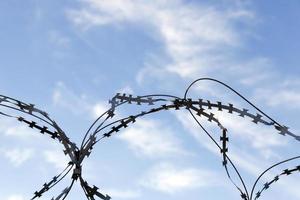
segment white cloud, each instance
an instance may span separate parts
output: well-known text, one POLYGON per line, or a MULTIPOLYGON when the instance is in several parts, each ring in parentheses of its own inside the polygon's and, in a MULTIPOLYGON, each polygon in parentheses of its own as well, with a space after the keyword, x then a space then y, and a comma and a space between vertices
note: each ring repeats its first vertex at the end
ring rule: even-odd
POLYGON ((70 38, 67 37, 62 35, 62 33, 60 33, 60 32, 56 30, 51 30, 53 31, 50 31, 48 35, 49 35, 49 38, 50 42, 59 47, 63 47, 64 48, 69 47, 71 40, 70 42, 70 38))
POLYGON ((281 135, 279 135, 273 126, 267 126, 260 124, 254 124, 251 119, 246 117, 242 118, 236 115, 230 115, 223 112, 216 112, 215 115, 225 127, 229 130, 231 134, 234 134, 233 137, 237 136, 243 139, 245 143, 250 143, 252 147, 253 147, 259 150, 267 149, 273 147, 279 146, 283 146, 287 144, 287 139, 281 135))
POLYGON ((68 164, 69 160, 67 156, 68 155, 64 155, 63 151, 58 148, 60 150, 55 149, 51 150, 47 150, 43 151, 44 158, 46 162, 51 163, 59 172, 66 168, 67 164, 68 164))
POLYGON ((139 191, 133 190, 128 190, 112 189, 103 189, 103 191, 113 197, 119 199, 132 199, 139 198, 141 194, 139 191))
POLYGON ((53 105, 63 108, 72 112, 72 113, 77 115, 84 114, 84 115, 89 114, 92 119, 93 117, 93 119, 97 117, 107 110, 109 107, 108 103, 102 102, 102 101, 94 103, 91 103, 89 99, 83 94, 79 95, 76 94, 70 89, 62 82, 58 82, 55 87, 52 96, 53 105))
MULTIPOLYGON (((277 146, 281 146, 286 144, 285 139, 279 135, 277 136, 275 131, 268 132, 266 129, 261 132, 257 129, 252 127, 256 125, 251 126, 251 120, 248 124, 241 121, 247 121, 247 119, 240 118, 239 122, 229 120, 229 123, 227 123, 233 130, 228 129, 229 133, 228 135, 230 140, 229 145, 229 150, 228 154, 232 160, 236 165, 252 175, 256 176, 265 169, 271 164, 268 159, 270 157, 278 159, 278 155, 274 153, 272 147, 277 146), (234 144, 235 139, 242 139, 241 146, 234 144), (268 142, 260 133, 267 134, 269 138, 268 142), (248 150, 252 150, 246 146, 255 148, 250 155, 248 150), (261 162, 257 163, 258 159, 265 159, 265 162, 261 162)), ((183 125, 192 136, 202 145, 209 150, 221 158, 221 155, 219 150, 209 138, 205 134, 201 129, 193 120, 189 113, 176 113, 176 116, 183 125)), ((212 132, 213 136, 218 142, 220 135, 220 131, 218 127, 214 132, 212 132)), ((200 123, 207 125, 205 118, 202 122, 200 118, 200 123)), ((209 130, 215 126, 211 125, 208 125, 209 130)))
POLYGON ((165 163, 158 165, 151 169, 146 175, 140 183, 145 187, 162 192, 172 194, 180 192, 187 190, 210 186, 214 186, 219 184, 216 174, 208 170, 199 169, 195 168, 183 168, 181 169, 170 164, 165 163))
POLYGON ((6 131, 3 133, 7 136, 11 136, 21 138, 26 138, 38 135, 36 134, 31 133, 28 129, 29 129, 29 128, 25 126, 16 126, 12 127, 8 127, 6 131))
POLYGON ((275 87, 267 89, 265 88, 256 89, 255 96, 259 101, 266 102, 267 105, 274 107, 279 106, 283 106, 286 108, 294 108, 299 109, 300 107, 300 92, 298 88, 287 87, 285 88, 273 88, 275 87))
POLYGON ((300 198, 299 187, 298 188, 299 182, 299 176, 295 176, 293 177, 289 177, 287 178, 289 179, 284 179, 288 177, 283 177, 282 177, 280 181, 280 182, 276 183, 278 184, 281 185, 279 186, 285 188, 286 191, 291 194, 293 198, 299 199, 300 198))
POLYGON ((67 88, 63 82, 58 82, 53 92, 52 99, 55 106, 59 106, 64 108, 70 111, 75 114, 79 114, 84 111, 88 110, 88 105, 86 104, 86 100, 84 95, 80 96, 78 96, 74 93, 68 88, 67 88))
POLYGON ((121 93, 133 94, 134 92, 132 88, 128 85, 127 85, 116 92, 121 93))
MULTIPOLYGON (((239 57, 243 45, 249 36, 256 37, 253 28, 253 24, 257 23, 259 19, 249 4, 238 1, 228 1, 225 6, 222 2, 214 4, 194 3, 187 3, 180 0, 173 1, 169 0, 160 1, 156 0, 150 2, 142 0, 135 1, 131 0, 115 0, 107 1, 83 0, 80 9, 67 10, 67 15, 72 22, 79 26, 87 29, 93 27, 107 25, 114 25, 121 26, 127 22, 139 25, 150 27, 150 35, 163 43, 166 54, 162 56, 168 57, 169 63, 155 63, 146 60, 145 65, 137 74, 136 78, 138 83, 142 83, 145 78, 151 78, 171 81, 170 73, 174 74, 183 79, 194 79, 200 77, 213 75, 216 78, 222 78, 224 81, 228 79, 236 81, 249 86, 257 85, 262 88, 255 91, 254 97, 258 99, 266 100, 270 106, 285 105, 291 108, 299 107, 299 99, 298 90, 282 90, 276 91, 273 87, 265 89, 276 79, 282 81, 282 76, 275 70, 271 59, 264 57, 258 56, 250 58, 239 57), (241 29, 240 24, 246 25, 241 29)), ((285 80, 289 80, 288 76, 285 80)))
POLYGON ((252 86, 258 85, 263 82, 269 79, 272 79, 276 74, 273 69, 273 65, 272 61, 268 58, 262 57, 256 57, 249 61, 241 63, 236 65, 232 65, 228 70, 232 73, 237 75, 242 78, 240 78, 240 82, 243 84, 247 85, 247 87, 252 86))
POLYGON ((22 124, 15 119, 6 118, 2 118, 1 116, 0 129, 4 136, 17 138, 20 139, 30 139, 34 137, 38 137, 39 135, 40 134, 33 131, 24 124, 22 124))
MULTIPOLYGON (((277 135, 276 131, 269 131, 264 128, 262 130, 254 128, 255 126, 249 120, 243 119, 237 116, 232 118, 240 118, 238 122, 234 120, 232 122, 229 116, 226 120, 224 114, 220 119, 225 119, 224 123, 226 128, 232 129, 229 133, 230 140, 229 143, 229 150, 228 154, 236 167, 253 176, 256 177, 275 162, 283 159, 273 151, 273 147, 280 147, 287 144, 287 139, 283 136, 277 135), (241 142, 237 145, 233 145, 234 141, 234 138, 245 138, 246 141, 241 142), (251 146, 255 149, 249 153, 249 149, 243 149, 247 145, 251 146), (265 133, 268 137, 264 137, 265 133), (272 160, 268 159, 272 156, 272 160)), ((189 115, 188 113, 176 113, 177 118, 199 143, 216 155, 221 157, 220 151, 216 147, 208 138, 201 130, 189 115)), ((290 181, 284 180, 277 183, 283 188, 281 192, 285 192, 294 198, 298 198, 299 195, 297 187, 291 187, 296 185, 293 178, 288 180, 290 181)), ((263 183, 270 180, 275 176, 270 173, 268 173, 263 176, 261 180, 263 183)), ((214 129, 218 132, 213 132, 213 136, 218 140, 220 136, 219 129, 214 129)), ((238 177, 232 172, 232 178, 236 179, 238 177)), ((205 124, 206 119, 199 123, 205 124)), ((257 189, 262 185, 259 182, 257 189)), ((242 173, 243 178, 246 174, 242 173)), ((273 172, 278 173, 276 170, 273 172)), ((272 130, 272 127, 268 128, 272 130)))
POLYGON ((31 158, 32 158, 33 154, 34 154, 34 150, 30 148, 15 148, 11 149, 2 149, 1 152, 3 155, 3 156, 7 158, 14 167, 18 167, 22 165, 25 162, 31 158))
MULTIPOLYGON (((274 147, 282 147, 288 144, 288 138, 278 134, 278 131, 272 126, 268 126, 261 124, 253 124, 252 119, 247 117, 243 118, 235 114, 229 114, 224 112, 214 111, 214 116, 221 122, 224 127, 228 129, 229 133, 228 133, 231 140, 239 139, 239 142, 241 139, 243 143, 248 145, 254 148, 259 151, 265 152, 270 149, 274 147)), ((179 120, 190 132, 194 132, 194 130, 198 130, 199 128, 194 121, 189 115, 189 113, 176 113, 176 115, 179 120), (190 125, 193 124, 193 126, 190 125)), ((213 123, 206 123, 207 119, 205 117, 204 119, 200 117, 199 119, 203 122, 210 128, 214 127, 217 128, 217 124, 213 123)), ((215 133, 217 138, 220 133, 219 129, 216 129, 218 133, 215 133)))
POLYGON ((152 120, 146 120, 140 119, 134 126, 130 127, 121 134, 118 137, 128 143, 130 148, 137 154, 140 154, 155 158, 158 157, 163 157, 176 154, 188 154, 181 146, 180 141, 172 134, 172 130, 156 121, 152 120))
MULTIPOLYGON (((163 43, 165 48, 166 56, 172 61, 162 64, 145 61, 145 67, 138 72, 136 77, 139 84, 146 78, 151 78, 170 81, 171 78, 170 73, 184 79, 194 79, 200 77, 212 75, 217 78, 234 80, 246 85, 256 85, 261 88, 256 90, 254 95, 256 99, 267 100, 268 104, 274 106, 281 105, 285 105, 291 108, 299 107, 299 90, 277 90, 269 83, 274 83, 274 79, 282 81, 282 77, 274 67, 271 59, 264 57, 258 56, 250 58, 240 58, 241 47, 247 39, 247 37, 255 35, 252 25, 258 22, 258 18, 249 4, 238 1, 232 1, 226 2, 226 5, 221 2, 214 4, 194 3, 187 3, 180 0, 173 1, 169 0, 160 1, 156 0, 150 2, 142 0, 135 1, 131 0, 113 0, 109 1, 83 0, 80 9, 67 10, 67 14, 71 21, 80 27, 91 28, 91 27, 107 25, 121 25, 125 22, 129 22, 138 25, 150 27, 150 35, 163 43)), ((285 81, 291 78, 285 77, 285 81)))
POLYGON ((221 8, 216 6, 200 4, 187 4, 180 0, 174 1, 167 0, 163 1, 157 0, 149 2, 141 0, 137 1, 128 0, 122 1, 118 0, 106 1, 87 0, 82 1, 83 5, 81 9, 75 10, 70 10, 66 13, 73 22, 81 27, 87 28, 109 24, 119 25, 125 22, 131 22, 137 24, 145 24, 152 28, 151 34, 159 40, 165 45, 165 51, 172 61, 164 67, 159 66, 160 70, 156 69, 151 63, 147 63, 148 67, 140 71, 137 78, 140 80, 149 75, 149 71, 156 74, 163 72, 176 74, 180 77, 185 78, 193 78, 207 73, 213 70, 224 70, 223 67, 227 68, 234 62, 230 58, 229 53, 233 48, 242 44, 241 36, 243 31, 237 31, 236 24, 240 22, 245 23, 255 21, 254 13, 246 9, 242 6, 231 3, 221 8))
POLYGON ((7 198, 6 200, 25 200, 25 197, 21 196, 23 195, 16 194, 14 194, 8 197, 7 198))
POLYGON ((70 48, 71 44, 71 39, 65 35, 65 34, 60 31, 56 30, 50 30, 48 33, 48 40, 51 46, 52 54, 53 57, 57 59, 63 59, 67 57, 69 52, 68 49, 70 48))
POLYGON ((94 114, 95 119, 96 118, 100 116, 105 112, 108 110, 107 104, 106 106, 104 103, 98 103, 94 105, 92 110, 94 114))

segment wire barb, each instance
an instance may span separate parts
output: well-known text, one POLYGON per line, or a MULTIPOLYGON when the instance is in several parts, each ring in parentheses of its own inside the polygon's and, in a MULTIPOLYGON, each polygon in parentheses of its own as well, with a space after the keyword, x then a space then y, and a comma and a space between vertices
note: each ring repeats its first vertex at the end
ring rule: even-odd
POLYGON ((92 187, 82 178, 83 160, 91 154, 95 145, 104 138, 108 138, 135 123, 140 118, 155 113, 172 110, 179 111, 183 108, 189 112, 200 127, 212 141, 219 150, 222 155, 222 164, 226 172, 227 176, 239 192, 242 199, 247 200, 255 200, 261 197, 262 193, 267 190, 284 176, 289 176, 294 174, 300 172, 300 165, 293 168, 286 169, 269 181, 264 184, 262 188, 253 195, 258 182, 263 175, 270 170, 284 163, 292 161, 300 158, 300 155, 275 164, 260 174, 253 186, 250 194, 239 171, 228 155, 229 149, 229 132, 215 116, 214 111, 222 112, 226 112, 230 114, 236 114, 243 118, 248 118, 255 124, 260 124, 273 127, 281 136, 290 136, 296 140, 300 141, 300 136, 296 135, 289 131, 289 128, 280 124, 269 116, 240 94, 229 86, 222 82, 211 78, 202 78, 194 81, 186 90, 183 98, 164 94, 157 94, 141 96, 134 96, 130 94, 123 94, 117 93, 108 103, 112 106, 94 121, 84 136, 80 148, 70 140, 61 128, 49 116, 46 112, 39 109, 33 104, 27 104, 21 101, 0 94, 0 109, 3 108, 5 111, 0 110, 2 116, 13 118, 33 129, 37 130, 43 135, 47 134, 53 139, 59 141, 63 146, 63 152, 71 159, 66 168, 59 174, 53 177, 50 181, 43 184, 42 188, 34 193, 32 200, 40 197, 64 179, 73 169, 71 186, 67 187, 55 198, 53 196, 52 200, 64 200, 68 195, 72 188, 75 181, 79 180, 86 197, 89 200, 101 199, 106 200, 110 200, 111 197, 100 192, 98 187, 94 186, 92 187), (233 92, 249 104, 249 105, 258 112, 254 114, 245 108, 240 109, 231 104, 225 104, 220 101, 215 102, 208 100, 187 98, 187 94, 193 85, 201 81, 212 81, 222 85, 233 92), (119 107, 127 104, 135 104, 141 106, 148 106, 151 108, 129 116, 112 121, 116 117, 115 113, 119 107), (215 124, 221 130, 219 142, 203 126, 198 120, 198 118, 204 118, 209 122, 215 124), (233 174, 230 173, 229 167, 233 168, 235 175, 237 175, 240 183, 235 182, 232 178, 233 174), (18 114, 6 113, 6 110, 18 112, 18 114), (29 120, 30 117, 40 121, 29 120), (98 138, 100 132, 102 136, 98 138))

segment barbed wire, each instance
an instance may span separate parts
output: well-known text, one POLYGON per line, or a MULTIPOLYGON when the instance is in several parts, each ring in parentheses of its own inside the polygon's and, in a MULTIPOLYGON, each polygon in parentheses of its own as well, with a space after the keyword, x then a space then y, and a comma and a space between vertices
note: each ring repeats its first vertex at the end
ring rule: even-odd
POLYGON ((98 187, 89 185, 84 179, 82 175, 83 160, 90 155, 95 145, 104 138, 108 138, 134 123, 140 118, 151 114, 169 110, 188 110, 192 117, 204 132, 212 141, 219 150, 222 156, 222 164, 225 170, 227 176, 239 192, 242 199, 247 200, 257 200, 267 190, 276 183, 284 176, 289 176, 300 172, 300 165, 285 170, 266 183, 254 194, 258 181, 270 170, 283 164, 300 158, 300 156, 296 156, 274 164, 259 175, 252 187, 251 191, 246 187, 244 179, 228 154, 229 150, 229 136, 228 131, 217 118, 213 112, 215 110, 232 114, 236 114, 241 117, 250 119, 255 124, 259 124, 273 127, 280 135, 285 136, 287 135, 300 142, 300 136, 290 132, 288 127, 282 125, 266 114, 238 92, 226 84, 218 80, 210 78, 200 78, 191 83, 185 92, 183 98, 171 95, 161 94, 156 94, 141 96, 134 96, 130 94, 123 94, 117 93, 109 102, 110 108, 94 121, 85 134, 80 147, 71 141, 60 127, 46 112, 39 109, 33 104, 28 104, 7 96, 0 95, 0 115, 10 118, 13 118, 42 134, 47 135, 63 145, 63 151, 65 155, 69 157, 70 161, 64 170, 42 186, 41 189, 35 192, 31 200, 39 198, 60 182, 73 170, 71 184, 67 187, 57 196, 52 198, 52 200, 63 200, 67 197, 73 186, 75 181, 79 180, 81 186, 87 199, 90 200, 100 199, 107 200, 112 199, 109 195, 101 193, 98 187), (212 81, 224 86, 240 97, 249 105, 257 111, 256 115, 252 113, 247 109, 243 108, 239 108, 230 103, 226 104, 219 101, 213 102, 209 100, 188 98, 188 94, 192 86, 201 81, 212 81), (115 112, 118 108, 127 104, 146 105, 152 109, 144 110, 137 114, 115 120, 116 117, 115 112), (208 130, 199 122, 198 118, 203 118, 219 127, 220 131, 220 139, 216 140, 208 130), (230 172, 229 168, 232 168, 239 181, 239 182, 234 181, 230 172), (18 114, 10 113, 17 110, 18 114), (34 120, 28 120, 29 117, 34 120))

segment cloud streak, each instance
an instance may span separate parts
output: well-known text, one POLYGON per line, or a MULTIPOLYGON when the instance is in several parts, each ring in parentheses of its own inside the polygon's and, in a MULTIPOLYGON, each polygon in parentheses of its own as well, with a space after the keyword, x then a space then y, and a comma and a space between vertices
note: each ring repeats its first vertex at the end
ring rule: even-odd
POLYGON ((76 94, 62 82, 57 82, 56 86, 53 91, 52 97, 52 101, 54 105, 55 106, 60 107, 73 113, 73 114, 80 115, 84 115, 89 114, 90 118, 94 119, 95 118, 99 116, 109 108, 109 107, 108 103, 102 102, 102 101, 94 103, 90 102, 90 98, 89 100, 84 94, 76 94))
POLYGON ((143 1, 134 1, 130 0, 124 1, 116 0, 104 2, 102 1, 88 0, 83 2, 82 9, 76 10, 69 10, 67 14, 74 24, 87 29, 92 27, 110 24, 115 25, 119 25, 125 22, 130 22, 139 25, 144 24, 152 29, 151 35, 164 44, 167 55, 171 58, 171 62, 164 67, 157 67, 150 63, 147 63, 147 67, 141 70, 138 75, 139 79, 143 79, 151 73, 157 74, 162 73, 166 74, 171 73, 175 74, 182 78, 194 78, 214 70, 224 70, 220 67, 229 67, 233 60, 229 58, 228 52, 239 46, 243 43, 241 38, 242 32, 237 30, 237 24, 242 23, 251 23, 255 18, 255 14, 249 10, 235 4, 231 4, 227 7, 218 8, 217 6, 196 4, 187 4, 180 1, 153 1, 149 2, 143 1))
POLYGON ((34 150, 30 148, 14 148, 10 149, 6 148, 3 148, 0 152, 2 153, 4 157, 8 159, 11 164, 15 167, 19 167, 27 161, 32 158, 34 154, 34 150))
POLYGON ((208 170, 193 168, 180 168, 176 167, 169 163, 162 163, 150 169, 141 182, 142 185, 147 188, 159 191, 164 193, 173 194, 187 190, 195 189, 203 187, 214 186, 219 185, 218 181, 216 174, 208 170))
POLYGON ((151 120, 146 120, 140 119, 136 126, 128 128, 128 129, 118 136, 121 140, 126 141, 131 149, 138 155, 143 155, 147 156, 151 158, 162 158, 174 155, 188 155, 189 153, 185 150, 183 148, 180 143, 180 140, 174 136, 173 131, 169 128, 161 124, 157 121, 151 120))

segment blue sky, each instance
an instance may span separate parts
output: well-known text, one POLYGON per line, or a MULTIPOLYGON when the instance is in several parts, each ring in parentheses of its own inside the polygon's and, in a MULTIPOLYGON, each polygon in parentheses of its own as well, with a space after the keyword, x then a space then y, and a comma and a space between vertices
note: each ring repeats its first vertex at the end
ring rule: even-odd
MULTIPOLYGON (((285 1, 207 0, 203 1, 187 0, 117 0, 41 1, 35 0, 19 1, 0 1, 0 70, 0 93, 34 104, 46 111, 55 119, 73 140, 79 143, 88 127, 98 115, 109 107, 108 100, 119 91, 139 95, 162 93, 183 96, 185 88, 196 78, 205 77, 217 78, 231 85, 280 122, 288 126, 297 134, 300 129, 297 119, 300 108, 300 90, 299 69, 300 2, 296 0, 285 1)), ((90 158, 85 162, 84 177, 115 199, 225 199, 239 199, 239 194, 227 179, 221 164, 221 156, 212 148, 212 144, 184 111, 156 114, 142 119, 133 126, 98 144, 90 158)), ((29 199, 34 191, 60 171, 68 161, 61 150, 61 145, 15 122, 0 116, 0 157, 1 163, 0 200, 20 200, 29 199)), ((250 186, 259 172, 275 162, 299 154, 298 143, 291 138, 278 135, 271 127, 255 126, 250 120, 215 112, 231 133, 229 152, 250 186)), ((202 83, 195 86, 193 97, 234 103, 240 107, 250 107, 227 90, 214 84, 202 83)), ((264 199, 299 199, 298 182, 299 175, 287 178, 265 194, 264 199)), ((42 199, 50 199, 70 183, 67 179, 42 199)), ((77 185, 72 191, 69 199, 82 200, 83 191, 77 185)), ((118 113, 123 116, 137 110, 133 107, 127 107, 118 113)), ((207 122, 202 123, 215 133, 218 129, 207 122)), ((275 170, 264 179, 260 185, 279 172, 275 170)), ((300 165, 295 162, 278 169, 300 165)))

